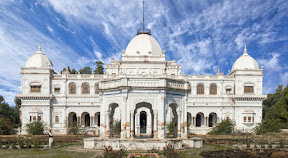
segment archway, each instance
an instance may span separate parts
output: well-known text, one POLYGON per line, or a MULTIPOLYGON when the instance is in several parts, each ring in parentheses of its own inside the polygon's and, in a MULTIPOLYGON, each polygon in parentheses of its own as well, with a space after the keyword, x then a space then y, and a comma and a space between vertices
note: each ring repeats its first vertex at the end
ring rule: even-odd
POLYGON ((83 112, 81 115, 81 122, 83 126, 88 127, 90 126, 90 114, 87 112, 83 112))
POLYGON ((120 126, 121 124, 121 120, 116 120, 114 119, 115 109, 119 107, 120 106, 116 103, 113 103, 109 105, 109 121, 108 119, 109 123, 109 137, 120 137, 120 133, 121 131, 121 127, 120 128, 120 129, 118 129, 119 127, 119 126, 118 126, 114 123, 120 123, 120 126), (118 122, 115 121, 120 121, 118 122))
POLYGON ((204 114, 202 112, 198 112, 200 113, 197 113, 196 118, 196 127, 200 127, 204 125, 204 114))
POLYGON ((210 113, 209 116, 209 127, 214 127, 216 125, 217 121, 217 114, 213 112, 214 113, 210 113))
MULTIPOLYGON (((173 115, 172 120, 172 122, 170 122, 170 126, 174 126, 169 128, 171 129, 169 130, 174 129, 172 136, 173 137, 177 137, 178 135, 178 130, 180 130, 180 125, 178 120, 177 109, 178 105, 174 103, 173 103, 169 105, 169 109, 170 107, 173 115)), ((168 134, 171 135, 171 132, 173 131, 169 131, 168 134)))
POLYGON ((154 129, 153 131, 154 123, 154 113, 151 104, 146 102, 142 102, 137 104, 136 105, 134 112, 131 117, 131 123, 133 132, 131 134, 134 136, 149 137, 153 137, 154 135, 154 129))
POLYGON ((94 115, 94 126, 98 126, 99 128, 100 124, 100 112, 96 112, 94 115))
POLYGON ((73 125, 73 124, 77 123, 77 116, 75 112, 70 112, 68 115, 68 127, 74 126, 73 125))
POLYGON ((192 123, 192 118, 191 113, 187 112, 187 126, 188 130, 191 125, 192 123))
POLYGON ((145 111, 141 111, 143 112, 140 112, 140 123, 139 121, 140 127, 140 133, 145 133, 146 135, 146 131, 147 119, 147 115, 145 111))

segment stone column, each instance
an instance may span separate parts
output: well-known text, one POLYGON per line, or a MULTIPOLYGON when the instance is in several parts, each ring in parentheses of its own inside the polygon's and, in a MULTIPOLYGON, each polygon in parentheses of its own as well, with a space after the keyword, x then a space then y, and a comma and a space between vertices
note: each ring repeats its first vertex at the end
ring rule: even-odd
POLYGON ((154 138, 158 138, 158 114, 156 110, 154 110, 154 131, 153 132, 154 138))
POLYGON ((91 116, 90 117, 90 127, 93 127, 94 123, 94 119, 93 118, 95 117, 91 116))
POLYGON ((197 126, 195 124, 195 117, 193 115, 192 120, 192 127, 193 127, 197 126))
POLYGON ((129 128, 130 125, 127 124, 126 113, 127 98, 128 97, 124 96, 122 98, 123 101, 122 104, 121 108, 122 106, 121 117, 121 131, 120 136, 121 134, 121 139, 126 139, 127 137, 127 133, 126 129, 129 128))
POLYGON ((105 133, 107 139, 108 137, 109 139, 110 133, 110 122, 109 115, 109 111, 107 111, 105 112, 106 116, 106 133, 105 131, 106 135, 105 133))
POLYGON ((138 112, 138 110, 135 116, 135 135, 140 136, 140 126, 139 121, 140 123, 140 116, 138 112))
POLYGON ((177 111, 177 119, 178 117, 177 126, 177 138, 181 137, 181 111, 177 111))
POLYGON ((208 118, 209 117, 205 116, 205 127, 208 127, 208 118))
POLYGON ((146 134, 151 135, 151 129, 152 125, 151 127, 152 123, 151 121, 152 121, 151 117, 153 116, 149 113, 148 115, 147 113, 147 123, 146 130, 146 134))
POLYGON ((134 139, 134 113, 132 110, 130 113, 131 120, 130 118, 131 122, 130 123, 130 133, 131 137, 129 138, 134 139))

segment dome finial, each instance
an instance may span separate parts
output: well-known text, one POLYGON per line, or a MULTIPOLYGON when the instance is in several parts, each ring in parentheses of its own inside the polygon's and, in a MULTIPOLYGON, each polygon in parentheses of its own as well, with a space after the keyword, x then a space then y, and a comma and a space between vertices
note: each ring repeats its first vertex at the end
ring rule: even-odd
POLYGON ((244 54, 242 55, 248 55, 246 47, 246 43, 245 45, 244 54))
POLYGON ((41 51, 41 45, 39 43, 38 50, 39 51, 41 51))

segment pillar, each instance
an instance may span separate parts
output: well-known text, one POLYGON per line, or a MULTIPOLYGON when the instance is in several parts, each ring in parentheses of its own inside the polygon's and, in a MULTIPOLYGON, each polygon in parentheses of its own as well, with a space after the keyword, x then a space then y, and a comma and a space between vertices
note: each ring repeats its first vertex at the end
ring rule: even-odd
POLYGON ((178 118, 177 125, 177 138, 181 137, 181 111, 177 111, 177 120, 178 118))
POLYGON ((140 117, 139 112, 138 110, 135 116, 135 135, 140 136, 140 123, 139 125, 140 121, 140 117))
POLYGON ((91 116, 90 117, 90 126, 91 128, 94 124, 94 119, 93 118, 95 117, 91 116))
POLYGON ((134 139, 134 113, 132 110, 130 113, 130 118, 131 116, 130 121, 130 133, 131 137, 129 138, 134 139))
MULTIPOLYGON (((153 130, 151 128, 152 127, 152 122, 151 123, 152 119, 151 120, 152 116, 151 113, 147 114, 147 122, 146 123, 148 123, 146 124, 146 134, 151 135, 151 130, 153 130)), ((149 111, 150 112, 150 111, 149 111)))
POLYGON ((195 124, 195 117, 193 115, 192 120, 192 127, 193 127, 197 126, 195 124))
POLYGON ((158 138, 158 122, 157 124, 158 120, 158 114, 156 110, 154 112, 154 131, 153 129, 154 138, 158 138))
POLYGON ((105 112, 106 116, 106 130, 105 134, 106 138, 109 138, 110 134, 110 122, 109 115, 109 111, 107 111, 105 112))

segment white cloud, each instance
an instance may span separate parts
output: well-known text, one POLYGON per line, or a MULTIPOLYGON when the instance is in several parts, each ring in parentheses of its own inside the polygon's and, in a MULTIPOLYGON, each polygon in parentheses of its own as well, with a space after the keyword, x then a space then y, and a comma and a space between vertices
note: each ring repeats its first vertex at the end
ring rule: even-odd
POLYGON ((49 29, 47 30, 53 34, 54 32, 53 28, 51 28, 48 24, 46 28, 49 29))
POLYGON ((276 52, 272 52, 274 53, 271 53, 268 55, 272 58, 268 59, 261 59, 257 60, 259 64, 259 66, 264 66, 264 69, 268 71, 280 71, 282 69, 280 64, 279 61, 280 54, 276 52))

